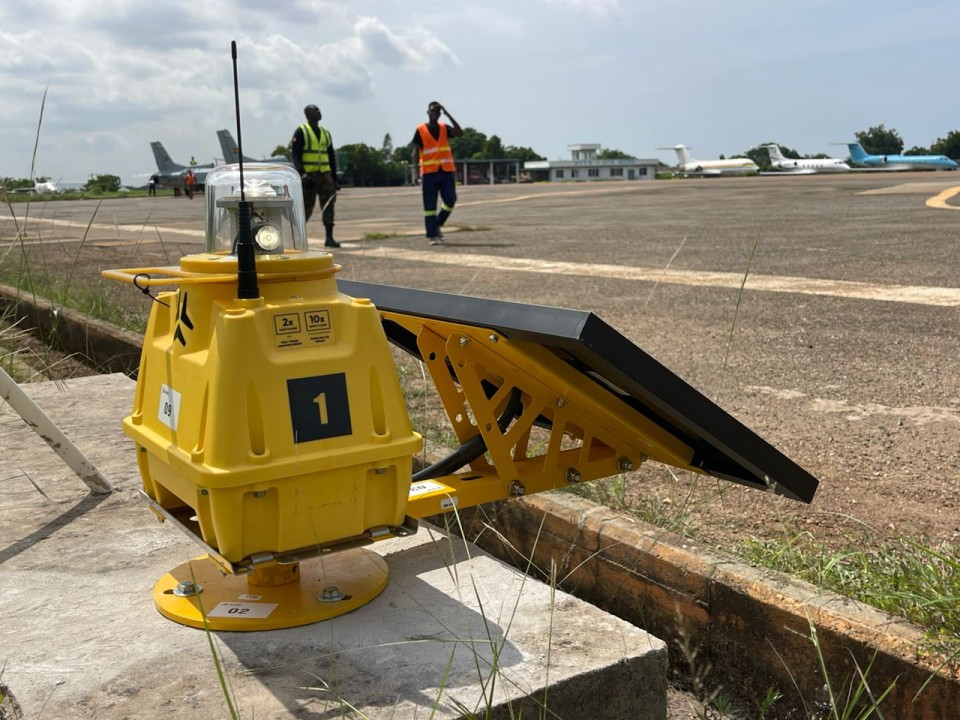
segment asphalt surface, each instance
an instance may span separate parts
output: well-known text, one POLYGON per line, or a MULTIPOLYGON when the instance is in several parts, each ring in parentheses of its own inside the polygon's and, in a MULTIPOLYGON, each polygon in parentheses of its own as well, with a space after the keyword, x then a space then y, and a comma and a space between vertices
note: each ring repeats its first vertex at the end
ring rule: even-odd
MULTIPOLYGON (((442 246, 430 247, 424 238, 418 188, 344 188, 337 201, 337 237, 344 247, 333 252, 343 278, 592 311, 822 480, 811 522, 828 527, 848 517, 893 533, 920 533, 943 539, 960 538, 960 371, 958 219, 960 174, 903 172, 816 176, 463 187, 442 246)), ((83 246, 83 258, 100 266, 168 263, 203 248, 204 200, 168 197, 32 204, 27 241, 83 246)), ((307 227, 318 248, 324 231, 317 217, 307 227)), ((11 238, 11 220, 0 217, 2 238, 11 238)), ((666 484, 656 490, 669 500, 672 490, 666 484)))

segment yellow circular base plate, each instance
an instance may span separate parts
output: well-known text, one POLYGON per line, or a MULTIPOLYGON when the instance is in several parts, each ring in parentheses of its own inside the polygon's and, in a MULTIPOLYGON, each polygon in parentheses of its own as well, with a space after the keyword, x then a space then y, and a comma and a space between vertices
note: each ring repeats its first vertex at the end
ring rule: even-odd
POLYGON ((175 622, 198 628, 208 627, 220 631, 256 631, 300 626, 333 618, 359 608, 374 599, 387 586, 388 572, 386 562, 374 552, 360 548, 328 554, 300 565, 300 579, 284 585, 267 587, 248 585, 247 576, 223 575, 215 562, 205 555, 179 566, 165 575, 154 587, 154 601, 160 613, 175 622), (173 593, 179 583, 192 580, 202 585, 202 592, 197 596, 181 597, 173 593), (342 594, 342 599, 329 601, 318 600, 326 593, 327 597, 335 598, 342 594))

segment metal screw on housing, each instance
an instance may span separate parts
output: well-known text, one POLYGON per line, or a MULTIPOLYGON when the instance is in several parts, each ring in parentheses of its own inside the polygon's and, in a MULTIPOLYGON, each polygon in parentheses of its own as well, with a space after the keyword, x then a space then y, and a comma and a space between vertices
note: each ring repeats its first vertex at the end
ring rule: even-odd
POLYGON ((582 477, 580 472, 574 468, 568 468, 565 473, 564 478, 568 484, 577 484, 582 481, 582 477))
POLYGON ((470 340, 468 337, 460 337, 459 342, 459 343, 461 347, 465 347, 469 344, 470 340))
POLYGON ((631 459, 625 456, 618 459, 617 465, 618 471, 622 473, 631 471, 634 469, 634 465, 631 459))
POLYGON ((649 460, 649 456, 647 453, 643 452, 640 455, 640 462, 643 463, 647 462, 649 460))
POLYGON ((191 597, 199 595, 203 590, 203 586, 191 580, 184 580, 179 583, 173 591, 173 595, 180 597, 191 597))
POLYGON ((515 480, 510 483, 508 490, 510 496, 515 497, 521 497, 525 494, 526 490, 524 484, 517 480, 515 480))
POLYGON ((336 586, 330 585, 332 586, 326 586, 316 598, 319 602, 331 603, 340 601, 345 597, 344 593, 336 586))

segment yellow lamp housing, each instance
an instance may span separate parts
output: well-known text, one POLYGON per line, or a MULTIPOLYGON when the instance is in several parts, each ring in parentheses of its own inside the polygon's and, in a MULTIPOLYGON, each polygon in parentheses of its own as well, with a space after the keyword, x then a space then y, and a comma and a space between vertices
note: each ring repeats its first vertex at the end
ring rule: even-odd
POLYGON ((214 562, 186 563, 165 576, 154 591, 158 607, 165 616, 189 625, 242 630, 282 627, 311 622, 348 611, 372 598, 386 585, 385 563, 362 548, 352 558, 324 563, 327 574, 300 581, 299 561, 337 549, 352 548, 416 530, 416 521, 406 515, 413 459, 423 442, 411 426, 392 357, 377 310, 370 301, 341 295, 333 278, 340 268, 329 253, 308 251, 299 176, 290 167, 253 164, 244 173, 244 195, 252 207, 253 225, 273 226, 281 239, 259 249, 255 265, 260 297, 238 299, 237 217, 240 198, 237 166, 212 170, 207 181, 207 252, 183 257, 178 268, 137 268, 104 272, 106 277, 148 286, 175 286, 158 294, 146 328, 133 410, 122 426, 135 443, 144 496, 156 514, 187 532, 214 562), (243 597, 257 597, 261 606, 236 609, 243 597))

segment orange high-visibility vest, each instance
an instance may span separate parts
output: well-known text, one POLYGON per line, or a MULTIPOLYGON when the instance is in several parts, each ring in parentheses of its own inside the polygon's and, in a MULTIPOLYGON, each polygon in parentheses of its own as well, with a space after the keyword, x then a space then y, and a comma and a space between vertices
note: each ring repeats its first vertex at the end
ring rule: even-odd
POLYGON ((447 136, 447 126, 443 123, 439 123, 439 137, 435 139, 430 132, 426 123, 422 123, 418 128, 423 146, 420 153, 420 171, 422 175, 440 170, 454 172, 455 168, 454 160, 447 136))

